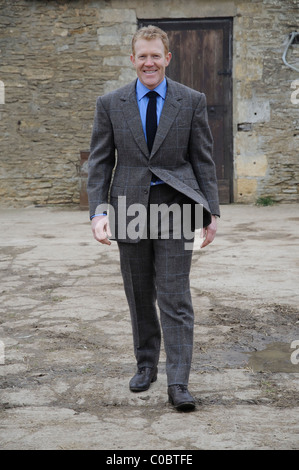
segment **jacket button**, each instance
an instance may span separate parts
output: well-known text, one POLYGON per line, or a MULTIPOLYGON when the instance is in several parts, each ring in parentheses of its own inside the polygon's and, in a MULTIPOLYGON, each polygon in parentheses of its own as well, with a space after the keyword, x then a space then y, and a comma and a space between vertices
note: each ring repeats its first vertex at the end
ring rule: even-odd
POLYGON ((146 189, 144 189, 144 194, 148 194, 148 190, 146 189))

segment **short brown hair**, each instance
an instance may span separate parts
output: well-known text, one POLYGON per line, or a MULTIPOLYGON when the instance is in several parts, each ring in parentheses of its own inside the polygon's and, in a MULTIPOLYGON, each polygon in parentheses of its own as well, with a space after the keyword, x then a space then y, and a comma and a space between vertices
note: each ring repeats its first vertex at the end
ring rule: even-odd
POLYGON ((155 39, 161 39, 162 42, 164 46, 165 55, 167 55, 169 51, 169 40, 167 35, 165 31, 156 26, 150 25, 149 26, 145 26, 137 30, 133 36, 132 41, 132 52, 134 56, 135 54, 135 44, 138 39, 152 40, 155 39))

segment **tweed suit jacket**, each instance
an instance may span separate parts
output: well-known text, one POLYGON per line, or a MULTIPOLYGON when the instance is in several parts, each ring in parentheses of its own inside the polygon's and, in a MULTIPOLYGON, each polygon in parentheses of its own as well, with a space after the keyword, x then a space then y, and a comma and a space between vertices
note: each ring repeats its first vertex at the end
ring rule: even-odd
POLYGON ((91 216, 104 210, 109 202, 114 209, 116 224, 118 220, 123 220, 126 226, 131 219, 127 208, 136 203, 148 206, 151 179, 153 173, 163 181, 203 207, 205 226, 211 221, 211 214, 219 215, 219 201, 215 167, 212 156, 213 141, 207 117, 206 99, 205 95, 167 78, 167 92, 152 150, 150 154, 143 131, 136 95, 136 81, 98 98, 96 102, 94 122, 91 139, 87 188, 91 216), (119 218, 119 197, 125 204, 122 208, 125 213, 119 218))

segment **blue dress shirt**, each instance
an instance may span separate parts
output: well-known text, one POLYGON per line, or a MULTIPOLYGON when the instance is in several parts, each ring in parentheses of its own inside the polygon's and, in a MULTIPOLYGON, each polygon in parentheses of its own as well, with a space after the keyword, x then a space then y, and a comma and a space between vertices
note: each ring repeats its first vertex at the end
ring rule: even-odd
MULTIPOLYGON (((145 137, 146 139, 146 115, 147 107, 149 99, 146 95, 150 91, 146 86, 141 83, 138 78, 136 86, 136 95, 142 123, 142 125, 145 137)), ((166 95, 167 87, 167 83, 165 78, 153 91, 157 92, 159 96, 158 96, 156 100, 157 114, 157 125, 158 125, 165 99, 166 95)))
MULTIPOLYGON (((167 85, 166 78, 164 79, 157 87, 152 90, 150 90, 137 79, 136 89, 136 93, 137 101, 140 113, 145 138, 147 141, 146 130, 146 115, 147 107, 149 99, 146 95, 149 91, 154 91, 158 93, 156 100, 157 120, 157 124, 158 126, 163 106, 165 101, 167 89, 167 85)), ((159 184, 163 183, 160 179, 154 183, 150 184, 159 184)))

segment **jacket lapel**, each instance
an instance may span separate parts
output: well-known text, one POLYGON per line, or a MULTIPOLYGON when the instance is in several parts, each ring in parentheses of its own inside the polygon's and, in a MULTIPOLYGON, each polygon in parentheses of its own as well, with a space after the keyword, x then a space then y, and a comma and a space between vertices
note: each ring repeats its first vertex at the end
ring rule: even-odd
POLYGON ((135 89, 136 81, 134 81, 131 85, 128 95, 123 95, 121 98, 123 115, 130 129, 137 144, 142 152, 149 158, 149 153, 143 130, 142 125, 141 119, 136 97, 136 93, 135 89))
POLYGON ((167 79, 168 86, 167 91, 166 97, 160 118, 160 119, 152 150, 151 154, 151 158, 157 151, 163 142, 169 131, 181 107, 180 101, 182 100, 181 96, 176 94, 175 86, 171 80, 167 79))

